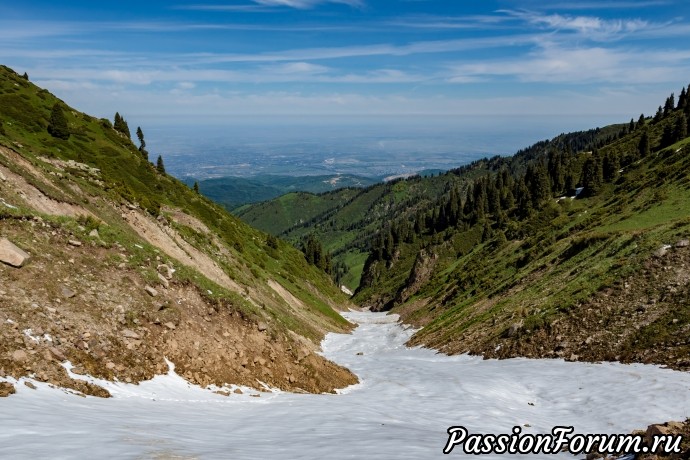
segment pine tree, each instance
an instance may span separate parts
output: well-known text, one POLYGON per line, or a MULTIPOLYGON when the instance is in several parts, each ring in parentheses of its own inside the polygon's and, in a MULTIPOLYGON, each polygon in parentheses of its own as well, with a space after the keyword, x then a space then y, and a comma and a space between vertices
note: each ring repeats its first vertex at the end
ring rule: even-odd
POLYGON ((165 169, 162 157, 160 154, 157 159, 156 170, 161 174, 165 174, 165 169))
POLYGON ((618 178, 620 166, 618 156, 615 154, 611 154, 607 153, 604 157, 603 162, 603 176, 605 181, 609 182, 613 182, 618 178))
POLYGON ((684 87, 679 95, 677 109, 681 110, 685 109, 685 108, 687 104, 687 98, 688 96, 684 87))
POLYGON ((26 71, 22 76, 22 78, 28 81, 29 79, 28 73, 26 71))
POLYGON ((675 108, 675 98, 674 94, 671 94, 667 99, 664 106, 663 112, 663 116, 665 117, 669 115, 675 108))
POLYGON ((637 125, 637 129, 644 128, 642 127, 646 126, 646 120, 644 114, 641 114, 639 119, 638 120, 637 125))
POLYGON ((675 126, 669 123, 667 123, 664 128, 662 135, 660 148, 664 148, 669 146, 676 142, 676 137, 675 126))
POLYGON ((645 130, 642 135, 640 141, 638 145, 638 151, 639 157, 644 158, 648 156, 651 152, 649 136, 647 130, 645 130))
POLYGON ((50 121, 47 129, 51 136, 61 139, 66 140, 70 137, 70 134, 68 125, 67 120, 61 107, 59 103, 55 103, 52 108, 51 113, 50 121))
POLYGON ((657 111, 653 119, 654 124, 655 123, 658 123, 663 117, 663 110, 661 106, 659 106, 657 111))
POLYGON ((631 118, 628 128, 628 133, 632 133, 635 129, 635 123, 633 118, 631 118))
POLYGON ((532 202, 532 207, 538 208, 542 205, 540 204, 551 196, 551 185, 547 171, 543 164, 540 163, 536 165, 530 165, 527 170, 525 180, 529 189, 532 202))
POLYGON ((687 137, 688 137, 688 121, 684 113, 681 113, 677 118, 674 130, 674 142, 677 142, 687 137))
POLYGON ((603 184, 603 174, 602 165, 596 153, 593 153, 586 161, 583 167, 582 178, 581 182, 584 188, 583 193, 586 196, 593 196, 599 193, 603 184))
POLYGON ((114 119, 113 128, 124 135, 128 138, 131 138, 131 134, 127 123, 123 117, 117 112, 116 113, 114 119))
POLYGON ((194 193, 195 191, 198 195, 200 193, 198 181, 195 181, 193 187, 194 193))
POLYGON ((136 134, 140 144, 139 150, 143 157, 148 160, 148 153, 145 147, 146 147, 146 143, 144 137, 143 130, 142 132, 141 127, 137 127, 136 134))

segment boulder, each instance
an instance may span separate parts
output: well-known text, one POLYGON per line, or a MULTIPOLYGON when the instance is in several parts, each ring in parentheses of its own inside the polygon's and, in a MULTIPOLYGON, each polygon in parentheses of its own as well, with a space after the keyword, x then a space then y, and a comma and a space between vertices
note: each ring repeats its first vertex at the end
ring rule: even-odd
POLYGON ((16 391, 14 387, 11 383, 7 382, 0 382, 0 397, 6 397, 10 395, 15 393, 16 391))
POLYGON ((146 285, 144 289, 150 296, 155 297, 158 295, 158 291, 154 288, 150 286, 146 285))
POLYGON ((24 251, 5 238, 1 238, 0 241, 0 261, 8 265, 18 268, 22 267, 30 260, 30 256, 24 251))
POLYGON ((682 248, 690 246, 690 240, 686 239, 684 239, 679 241, 675 244, 676 248, 682 248))

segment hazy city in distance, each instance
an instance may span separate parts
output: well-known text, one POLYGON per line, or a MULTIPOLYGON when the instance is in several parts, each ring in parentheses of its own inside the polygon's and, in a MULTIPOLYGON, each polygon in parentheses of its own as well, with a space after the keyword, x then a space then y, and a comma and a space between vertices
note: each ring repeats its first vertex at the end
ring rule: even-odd
MULTIPOLYGON (((560 133, 592 128, 592 117, 578 116, 547 117, 543 116, 507 117, 469 116, 443 117, 413 117, 409 116, 362 119, 306 118, 295 121, 267 120, 228 120, 223 123, 208 123, 197 125, 154 124, 145 129, 151 152, 164 155, 168 171, 177 177, 203 179, 228 176, 250 177, 260 174, 274 174, 295 176, 343 173, 379 178, 430 170, 448 170, 485 156, 509 155, 540 140, 554 137, 560 133)), ((602 116, 598 121, 602 125, 627 121, 614 116, 602 116)))

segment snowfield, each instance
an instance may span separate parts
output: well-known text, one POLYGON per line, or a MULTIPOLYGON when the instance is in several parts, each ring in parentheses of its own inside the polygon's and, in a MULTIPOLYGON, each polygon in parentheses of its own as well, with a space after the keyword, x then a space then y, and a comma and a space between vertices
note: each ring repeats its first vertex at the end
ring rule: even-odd
MULTIPOLYGON (((570 363, 559 360, 484 360, 480 357, 440 355, 432 350, 403 346, 413 331, 397 324, 397 316, 353 311, 344 315, 360 325, 351 335, 329 334, 323 342, 323 355, 357 373, 362 383, 342 390, 339 395, 304 395, 275 392, 260 393, 245 389, 244 395, 223 396, 189 384, 173 372, 138 385, 97 381, 113 394, 113 399, 83 398, 35 381, 36 391, 17 381, 17 394, 0 400, 0 458, 61 458, 346 459, 384 458, 397 459, 451 458, 464 456, 459 446, 448 456, 443 455, 449 425, 464 425, 470 433, 509 433, 518 424, 525 433, 549 433, 555 425, 573 425, 576 433, 626 433, 653 423, 690 417, 690 374, 644 365, 570 363)), ((575 458, 566 453, 558 455, 532 455, 528 458, 575 458)), ((522 458, 518 456, 485 455, 480 458, 522 458)))

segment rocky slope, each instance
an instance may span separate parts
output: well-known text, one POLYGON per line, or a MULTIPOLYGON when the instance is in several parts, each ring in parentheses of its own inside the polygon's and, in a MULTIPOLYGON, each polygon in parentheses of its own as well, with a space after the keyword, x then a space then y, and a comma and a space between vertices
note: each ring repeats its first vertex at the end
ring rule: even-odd
MULTIPOLYGON (((69 360, 78 372, 134 383, 168 371, 164 357, 175 363, 177 372, 191 382, 206 385, 238 384, 258 388, 269 386, 298 391, 327 392, 357 382, 350 372, 320 357, 317 344, 328 331, 347 331, 351 326, 334 310, 349 305, 327 276, 307 264, 300 252, 281 242, 268 242, 265 234, 252 229, 166 174, 158 172, 126 136, 119 135, 110 124, 65 107, 71 138, 58 140, 47 132, 52 106, 60 101, 3 66, 0 70, 0 277, 0 377, 27 375, 87 394, 108 396, 106 391, 69 378, 63 364, 69 360)), ((0 393, 12 393, 6 384, 0 393)))

